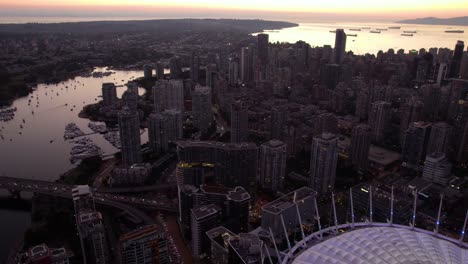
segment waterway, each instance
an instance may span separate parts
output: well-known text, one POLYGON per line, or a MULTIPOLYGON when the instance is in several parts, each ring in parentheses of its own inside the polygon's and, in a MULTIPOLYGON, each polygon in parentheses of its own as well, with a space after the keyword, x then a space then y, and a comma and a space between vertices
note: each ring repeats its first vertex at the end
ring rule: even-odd
MULTIPOLYGON (((56 180, 62 174, 77 165, 70 162, 71 143, 63 139, 65 126, 73 121, 83 132, 89 133, 93 132, 88 127, 89 120, 77 117, 84 105, 96 103, 100 100, 102 82, 113 82, 117 85, 122 85, 131 80, 142 76, 144 72, 134 71, 113 71, 112 75, 100 78, 86 77, 78 77, 56 84, 39 84, 36 90, 26 97, 16 99, 12 106, 17 108, 14 119, 8 122, 0 122, 0 134, 4 139, 0 139, 0 175, 3 176, 51 181, 56 180)), ((3 222, 0 226, 0 263, 3 263, 10 246, 21 237, 23 233, 30 225, 30 214, 25 212, 0 209, 0 218, 3 222)), ((103 151, 105 156, 119 151, 105 140, 101 134, 88 135, 103 151)), ((125 85, 117 88, 119 98, 126 89, 125 85)), ((142 143, 148 142, 146 131, 142 136, 142 143)), ((106 68, 96 68, 95 72, 105 72, 106 68)), ((0 191, 0 195, 6 195, 6 191, 0 191)), ((144 90, 140 88, 139 93, 143 94, 144 90)))
POLYGON ((342 27, 347 34, 356 34, 356 37, 348 36, 346 44, 346 50, 360 55, 368 53, 376 55, 379 50, 386 51, 394 48, 395 52, 399 49, 403 49, 407 52, 413 49, 418 50, 422 48, 428 49, 433 47, 454 49, 458 39, 468 43, 468 26, 427 25, 400 24, 394 23, 379 23, 375 22, 371 23, 342 22, 316 23, 299 22, 299 26, 280 30, 265 31, 269 36, 270 42, 287 42, 294 43, 300 40, 304 41, 313 46, 335 45, 335 34, 330 32, 342 27), (465 33, 446 33, 445 30, 461 30, 465 33), (412 36, 401 36, 405 31, 415 31, 412 36), (390 29, 390 27, 400 27, 400 29, 390 29), (380 33, 371 33, 371 31, 380 31, 380 33), (361 31, 352 31, 351 29, 358 29, 361 31))

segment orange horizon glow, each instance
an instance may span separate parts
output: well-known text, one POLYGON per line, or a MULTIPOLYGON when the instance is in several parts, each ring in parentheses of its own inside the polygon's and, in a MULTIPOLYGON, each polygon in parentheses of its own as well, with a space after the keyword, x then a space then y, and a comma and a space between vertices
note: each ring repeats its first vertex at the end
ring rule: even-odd
POLYGON ((0 0, 0 9, 5 8, 13 9, 18 11, 36 8, 40 10, 65 11, 128 11, 139 12, 166 11, 174 12, 181 11, 190 13, 215 11, 220 12, 226 11, 243 12, 261 12, 303 14, 309 13, 318 14, 338 14, 363 15, 389 17, 422 17, 433 16, 443 18, 468 15, 468 1, 464 0, 426 0, 422 3, 418 0, 396 0, 392 1, 374 0, 356 0, 352 1, 340 0, 319 1, 315 0, 292 0, 288 2, 283 0, 239 0, 235 1, 203 0, 196 1, 184 0, 174 0, 169 2, 157 0, 136 0, 132 1, 122 0, 78 0, 67 2, 60 0, 41 0, 37 1, 19 0, 14 1, 8 0, 0 0))

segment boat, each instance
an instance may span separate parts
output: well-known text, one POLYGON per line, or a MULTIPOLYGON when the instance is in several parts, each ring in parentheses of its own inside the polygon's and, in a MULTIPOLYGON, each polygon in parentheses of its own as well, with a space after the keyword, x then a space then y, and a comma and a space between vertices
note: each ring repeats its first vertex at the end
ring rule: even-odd
POLYGON ((330 30, 332 31, 328 31, 331 33, 336 33, 336 30, 330 30))
POLYGON ((380 31, 370 31, 370 33, 375 33, 380 34, 382 32, 380 31))
POLYGON ((464 30, 446 30, 445 33, 464 33, 464 30))
POLYGON ((402 33, 401 36, 411 36, 412 38, 413 34, 406 33, 402 33))
POLYGON ((403 33, 418 33, 415 31, 403 31, 403 33))
POLYGON ((363 27, 360 29, 370 29, 370 27, 363 27))
POLYGON ((355 34, 348 34, 346 36, 352 37, 356 37, 359 35, 355 34))
POLYGON ((389 29, 385 28, 378 28, 375 30, 382 31, 386 31, 389 29))
POLYGON ((391 27, 388 28, 390 29, 401 29, 401 27, 395 26, 391 27))
POLYGON ((361 31, 361 29, 357 28, 352 28, 348 30, 352 31, 361 31))

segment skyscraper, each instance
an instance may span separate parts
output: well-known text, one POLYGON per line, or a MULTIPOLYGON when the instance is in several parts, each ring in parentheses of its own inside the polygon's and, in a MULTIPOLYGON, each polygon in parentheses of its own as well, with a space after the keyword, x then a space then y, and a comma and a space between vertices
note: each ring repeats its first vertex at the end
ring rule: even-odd
POLYGON ((169 263, 167 240, 164 230, 156 225, 147 225, 149 226, 144 226, 129 232, 120 237, 121 259, 121 264, 164 264, 169 263))
POLYGON ((102 94, 103 102, 104 106, 110 106, 117 102, 117 96, 116 87, 114 83, 103 83, 102 86, 102 94))
POLYGON ((350 154, 351 162, 356 170, 366 170, 368 167, 368 158, 371 141, 371 129, 368 125, 360 124, 355 127, 352 132, 351 145, 350 154))
POLYGON ((321 134, 326 132, 331 133, 337 133, 338 131, 338 120, 335 114, 326 112, 318 115, 315 120, 316 121, 314 125, 314 135, 321 135, 321 134))
POLYGON ((141 148, 140 129, 139 112, 125 107, 119 112, 118 116, 119 130, 121 145, 122 161, 125 166, 130 166, 136 163, 142 163, 141 148))
POLYGON ((175 56, 169 59, 170 75, 171 79, 175 79, 179 78, 182 72, 180 59, 178 56, 175 56))
POLYGON ((153 66, 148 64, 145 64, 143 68, 144 68, 144 78, 147 79, 151 79, 152 77, 153 70, 153 66))
POLYGON ((177 141, 177 152, 180 162, 191 163, 206 163, 214 166, 215 178, 216 183, 228 187, 242 186, 251 195, 253 201, 256 190, 256 184, 258 151, 258 147, 252 143, 245 143, 237 144, 207 141, 177 141))
POLYGON ((324 133, 321 135, 314 137, 311 149, 311 153, 309 177, 309 187, 315 190, 320 194, 324 194, 333 191, 335 182, 337 163, 338 155, 337 138, 334 134, 328 133, 324 133))
POLYGON ((153 94, 155 110, 156 113, 160 113, 165 110, 169 110, 174 109, 180 111, 184 111, 184 91, 183 82, 179 80, 159 80, 153 88, 153 94))
POLYGON ((411 123, 421 121, 423 120, 423 114, 424 106, 423 102, 419 100, 419 98, 412 96, 401 106, 400 111, 401 115, 400 120, 400 142, 403 143, 406 131, 411 123))
POLYGON ((165 66, 162 62, 158 62, 156 65, 156 75, 158 79, 160 79, 164 78, 164 70, 165 66))
POLYGON ((275 139, 283 141, 284 139, 284 132, 286 127, 287 115, 285 109, 275 107, 275 108, 272 109, 271 114, 271 139, 275 139))
POLYGON ((267 65, 268 63, 268 57, 269 39, 269 35, 267 34, 258 34, 257 37, 257 45, 258 55, 259 65, 263 66, 263 67, 267 65))
POLYGON ((334 63, 339 64, 341 64, 343 62, 345 54, 346 44, 346 35, 344 31, 344 29, 337 29, 336 32, 335 42, 334 55, 334 63))
POLYGON ((422 171, 422 164, 426 156, 427 145, 428 145, 431 129, 432 124, 425 122, 415 122, 410 124, 410 126, 406 132, 405 138, 402 150, 402 166, 416 171, 422 171))
POLYGON ((211 98, 211 92, 209 87, 196 86, 194 91, 192 95, 192 111, 194 122, 195 127, 199 128, 200 132, 206 132, 209 128, 213 118, 212 119, 211 98))
POLYGON ((242 82, 247 83, 253 80, 254 69, 253 68, 253 49, 248 47, 244 47, 241 49, 240 68, 240 78, 242 82))
POLYGON ((191 220, 192 242, 192 254, 196 259, 203 258, 210 254, 210 241, 206 233, 208 231, 218 226, 219 226, 220 216, 221 211, 219 207, 212 204, 210 204, 191 210, 191 220))
POLYGON ((422 177, 427 180, 441 185, 445 185, 448 183, 451 172, 451 165, 446 157, 445 153, 435 152, 426 156, 426 159, 424 165, 422 177))
POLYGON ((106 237, 106 232, 104 227, 102 223, 102 216, 99 212, 91 210, 83 210, 78 213, 78 218, 77 225, 81 243, 83 255, 83 263, 96 263, 103 264, 110 263, 109 254, 109 250, 106 237))
POLYGON ((167 110, 159 114, 151 114, 148 120, 148 135, 150 144, 153 149, 158 152, 161 151, 167 151, 169 148, 169 143, 175 143, 179 139, 183 138, 183 133, 182 116, 181 112, 176 110, 167 110))
POLYGON ((236 102, 231 105, 231 143, 237 143, 246 142, 248 139, 248 109, 243 102, 236 102))
POLYGON ((286 145, 282 141, 276 140, 272 140, 261 145, 260 150, 260 181, 263 188, 270 190, 275 192, 283 189, 283 184, 285 176, 287 154, 286 149, 286 145))
POLYGON ((230 58, 228 64, 228 79, 229 85, 235 85, 238 83, 239 75, 239 59, 237 58, 230 58))
POLYGON ((427 152, 429 154, 436 152, 439 152, 443 153, 448 154, 448 149, 452 132, 452 127, 446 123, 444 122, 440 122, 433 124, 431 131, 430 138, 428 145, 427 152))
POLYGON ((464 42, 459 40, 456 45, 455 48, 453 56, 451 60, 450 68, 449 73, 449 77, 452 78, 458 78, 459 76, 460 68, 464 50, 464 42))
POLYGON ((191 78, 192 80, 195 84, 199 82, 200 61, 200 57, 199 56, 196 52, 192 52, 191 61, 191 78))
POLYGON ((371 108, 369 115, 369 119, 368 123, 371 128, 372 132, 372 140, 375 142, 381 142, 384 138, 386 130, 389 124, 390 118, 390 103, 383 101, 380 101, 372 103, 371 108))

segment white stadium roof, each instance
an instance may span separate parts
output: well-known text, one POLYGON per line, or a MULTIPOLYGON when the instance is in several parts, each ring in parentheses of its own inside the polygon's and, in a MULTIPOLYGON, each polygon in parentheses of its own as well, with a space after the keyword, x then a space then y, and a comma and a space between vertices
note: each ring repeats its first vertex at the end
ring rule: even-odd
POLYGON ((463 248, 456 244, 427 233, 405 228, 387 227, 367 227, 350 231, 324 241, 307 249, 292 261, 295 264, 383 264, 396 264, 400 263, 407 264, 468 264, 468 249, 463 248))

